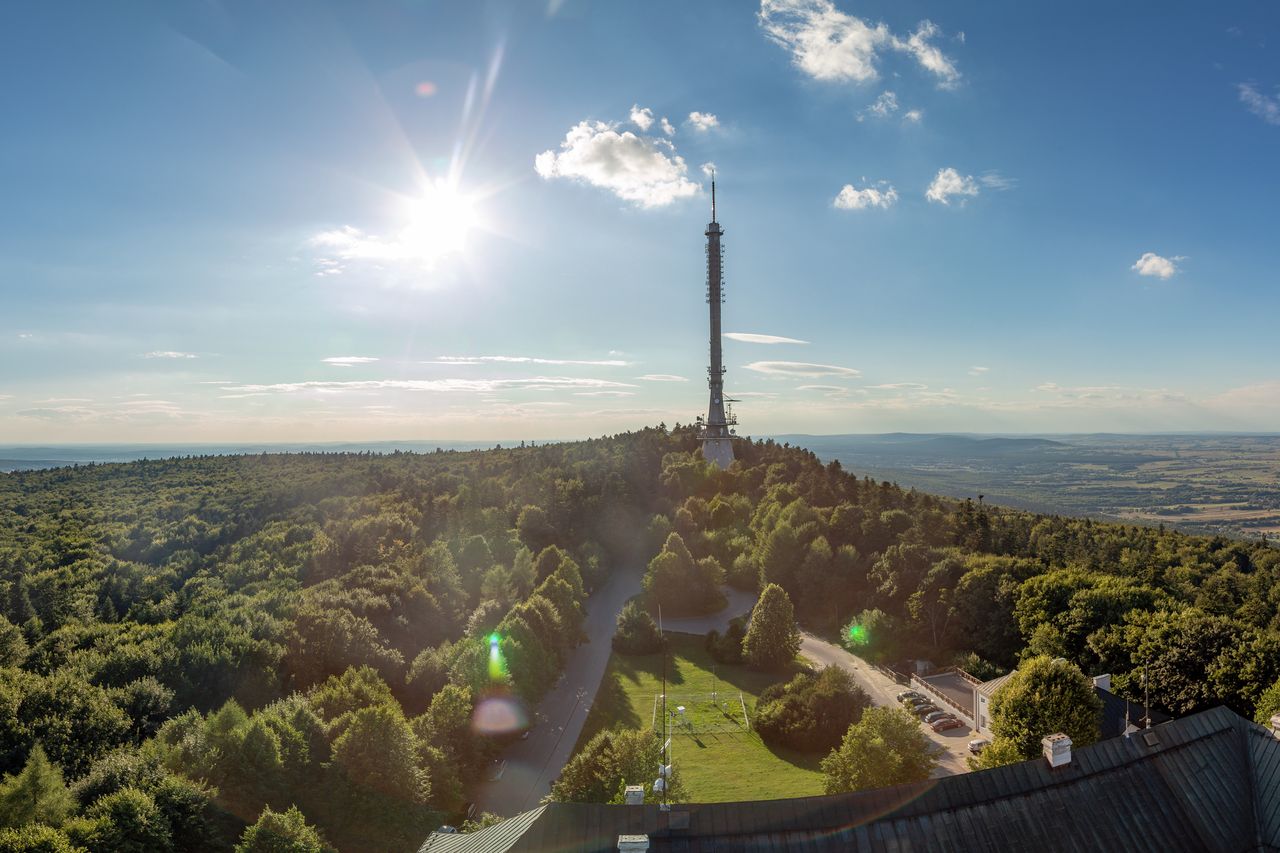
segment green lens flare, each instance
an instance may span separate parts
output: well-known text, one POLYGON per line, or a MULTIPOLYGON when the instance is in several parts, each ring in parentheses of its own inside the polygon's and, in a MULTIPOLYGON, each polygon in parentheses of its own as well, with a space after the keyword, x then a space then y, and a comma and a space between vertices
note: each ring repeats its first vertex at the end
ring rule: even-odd
POLYGON ((850 643, 856 645, 865 645, 869 639, 867 629, 863 626, 854 624, 849 626, 848 631, 848 638, 850 643))
POLYGON ((503 680, 506 672, 506 667, 501 650, 499 646, 499 637, 496 633, 490 635, 489 640, 490 645, 488 663, 488 673, 491 680, 496 682, 503 680))

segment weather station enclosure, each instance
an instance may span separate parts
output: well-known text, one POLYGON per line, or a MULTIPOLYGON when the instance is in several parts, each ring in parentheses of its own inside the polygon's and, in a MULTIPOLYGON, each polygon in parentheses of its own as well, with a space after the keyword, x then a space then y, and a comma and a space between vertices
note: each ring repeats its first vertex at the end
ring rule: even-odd
MULTIPOLYGON (((739 734, 750 731, 750 724, 743 694, 737 690, 724 690, 713 693, 698 693, 668 694, 666 706, 668 716, 666 731, 669 737, 685 736, 697 738, 704 735, 739 734)), ((651 725, 653 732, 661 731, 662 695, 658 692, 653 698, 651 725)))

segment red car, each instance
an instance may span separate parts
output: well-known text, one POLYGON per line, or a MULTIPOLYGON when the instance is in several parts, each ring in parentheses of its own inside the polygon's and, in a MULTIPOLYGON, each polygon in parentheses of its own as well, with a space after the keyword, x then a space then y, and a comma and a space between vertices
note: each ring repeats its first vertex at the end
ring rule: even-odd
POLYGON ((931 728, 936 732, 941 732, 951 729, 963 727, 965 724, 953 717, 944 717, 931 724, 931 728))

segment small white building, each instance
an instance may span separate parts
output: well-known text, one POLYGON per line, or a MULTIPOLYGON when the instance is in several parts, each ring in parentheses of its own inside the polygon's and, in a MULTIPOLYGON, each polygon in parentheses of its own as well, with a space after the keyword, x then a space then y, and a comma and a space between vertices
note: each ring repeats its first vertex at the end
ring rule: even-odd
POLYGON ((990 703, 996 691, 1006 683, 1011 677, 1017 673, 1017 668, 1008 673, 995 679, 978 684, 974 688, 974 716, 975 728, 981 735, 992 736, 991 724, 990 703))

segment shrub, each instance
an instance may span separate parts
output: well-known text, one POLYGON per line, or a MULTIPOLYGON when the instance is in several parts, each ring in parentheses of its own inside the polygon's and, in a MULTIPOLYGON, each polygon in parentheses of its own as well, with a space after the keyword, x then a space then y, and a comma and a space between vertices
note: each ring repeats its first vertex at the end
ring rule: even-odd
POLYGON ((612 640, 613 649, 622 654, 638 655, 657 652, 662 646, 663 639, 652 616, 634 600, 626 603, 617 619, 617 629, 612 640))
POLYGON ((827 752, 839 745, 848 728, 859 720, 870 702, 866 694, 854 684, 851 676, 843 670, 829 665, 817 674, 799 673, 790 682, 780 682, 765 689, 757 701, 754 728, 766 743, 807 752, 827 752))

